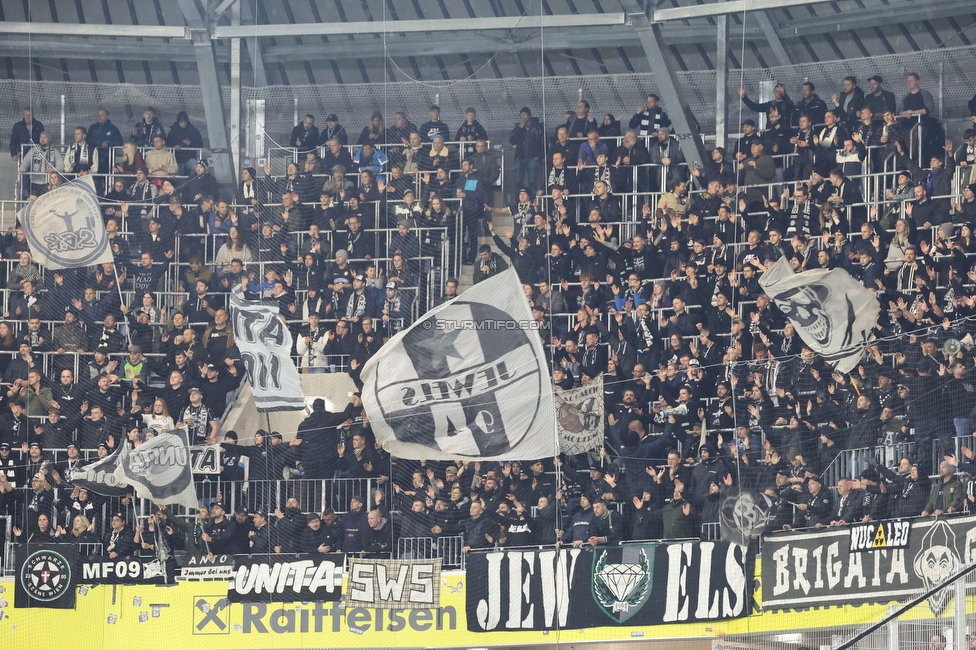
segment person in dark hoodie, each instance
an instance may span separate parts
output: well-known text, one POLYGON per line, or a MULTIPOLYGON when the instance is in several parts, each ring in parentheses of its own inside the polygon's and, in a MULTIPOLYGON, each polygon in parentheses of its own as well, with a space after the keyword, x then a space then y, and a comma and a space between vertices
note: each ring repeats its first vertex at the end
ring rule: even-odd
POLYGON ((720 481, 729 473, 728 468, 718 454, 717 446, 709 441, 700 450, 701 462, 692 469, 690 491, 687 498, 697 507, 702 509, 707 498, 712 492, 711 482, 720 481))
POLYGON ((889 514, 894 517, 914 517, 920 515, 927 503, 930 491, 930 481, 928 476, 919 472, 919 467, 908 458, 904 456, 901 460, 897 471, 893 471, 880 462, 875 465, 881 479, 885 486, 885 490, 892 494, 892 499, 889 514))
POLYGON ((384 512, 378 507, 369 511, 366 520, 367 525, 360 533, 363 547, 360 556, 366 558, 390 558, 393 550, 393 532, 388 513, 384 512))
POLYGON ((362 407, 362 403, 358 395, 353 394, 343 411, 336 413, 325 412, 325 402, 321 399, 313 400, 312 413, 299 425, 296 437, 301 441, 301 450, 306 478, 317 479, 332 479, 340 463, 337 448, 340 439, 335 429, 344 422, 353 419, 362 407))
POLYGON ((573 515, 568 527, 556 531, 557 537, 556 546, 566 545, 576 548, 582 547, 590 538, 590 528, 594 519, 594 515, 591 502, 587 495, 583 493, 580 497, 579 503, 580 507, 573 515))
POLYGON ((195 173, 195 167, 203 145, 203 140, 200 131, 190 121, 186 111, 180 111, 166 138, 166 145, 174 149, 177 162, 180 168, 179 174, 192 177, 195 173))
POLYGON ((597 130, 601 138, 608 137, 619 137, 621 134, 621 130, 620 121, 613 115, 608 113, 604 116, 602 124, 598 126, 597 130))
POLYGON ((277 518, 276 529, 278 533, 274 548, 276 553, 296 553, 303 552, 301 544, 303 534, 308 522, 306 515, 302 511, 296 497, 289 497, 286 502, 284 511, 277 507, 272 515, 277 518))
POLYGON ((350 499, 349 510, 341 516, 341 524, 344 530, 344 535, 342 543, 342 550, 346 553, 360 553, 363 549, 363 543, 361 535, 362 531, 367 527, 367 514, 364 507, 364 501, 362 497, 353 495, 350 499))

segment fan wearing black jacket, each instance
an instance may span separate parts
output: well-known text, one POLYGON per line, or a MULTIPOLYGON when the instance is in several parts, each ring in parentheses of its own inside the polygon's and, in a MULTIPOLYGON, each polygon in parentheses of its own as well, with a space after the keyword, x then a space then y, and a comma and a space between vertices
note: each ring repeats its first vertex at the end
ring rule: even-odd
POLYGON ((317 398, 312 405, 312 413, 299 425, 296 438, 301 441, 301 449, 306 478, 323 479, 332 479, 339 464, 339 455, 337 449, 339 438, 335 429, 344 422, 353 419, 362 407, 362 403, 358 395, 353 394, 343 411, 336 413, 325 412, 325 401, 317 398))

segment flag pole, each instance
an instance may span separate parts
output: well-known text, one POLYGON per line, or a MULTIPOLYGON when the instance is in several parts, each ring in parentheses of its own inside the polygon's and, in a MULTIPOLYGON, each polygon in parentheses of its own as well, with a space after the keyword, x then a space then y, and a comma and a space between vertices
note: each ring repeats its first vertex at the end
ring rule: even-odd
MULTIPOLYGON (((113 261, 113 271, 116 282, 116 286, 120 300, 120 306, 125 304, 125 302, 121 287, 121 283, 119 277, 117 264, 113 261)), ((131 333, 127 316, 126 319, 126 326, 125 330, 129 346, 132 345, 131 333)))

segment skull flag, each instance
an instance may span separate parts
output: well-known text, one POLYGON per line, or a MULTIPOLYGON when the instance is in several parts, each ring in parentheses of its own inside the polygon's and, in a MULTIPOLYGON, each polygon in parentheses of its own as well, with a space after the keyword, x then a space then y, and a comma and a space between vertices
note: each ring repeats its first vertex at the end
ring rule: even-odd
POLYGON ((786 258, 781 258, 761 276, 759 284, 791 322, 804 342, 821 355, 838 371, 846 373, 856 367, 864 350, 873 338, 873 331, 877 323, 880 306, 875 294, 853 279, 847 271, 840 269, 817 269, 795 274, 786 258))
POLYGON ((394 336, 364 365, 362 399, 375 436, 389 453, 405 459, 449 460, 459 458, 485 460, 531 459, 555 456, 558 452, 552 386, 540 336, 515 271, 509 270, 473 286, 462 295, 429 311, 408 329, 394 336))

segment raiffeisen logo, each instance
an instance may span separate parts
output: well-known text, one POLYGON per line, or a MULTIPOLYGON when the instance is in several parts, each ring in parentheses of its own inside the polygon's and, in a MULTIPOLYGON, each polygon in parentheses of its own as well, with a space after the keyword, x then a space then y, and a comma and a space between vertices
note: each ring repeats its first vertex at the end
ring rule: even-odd
POLYGON ((417 632, 434 631, 457 631, 457 610, 452 606, 430 609, 391 610, 356 607, 344 608, 338 602, 332 603, 319 602, 297 605, 293 608, 284 609, 280 603, 242 603, 243 615, 240 631, 245 634, 279 634, 341 632, 346 630, 358 634, 373 632, 396 632, 408 630, 417 632))

